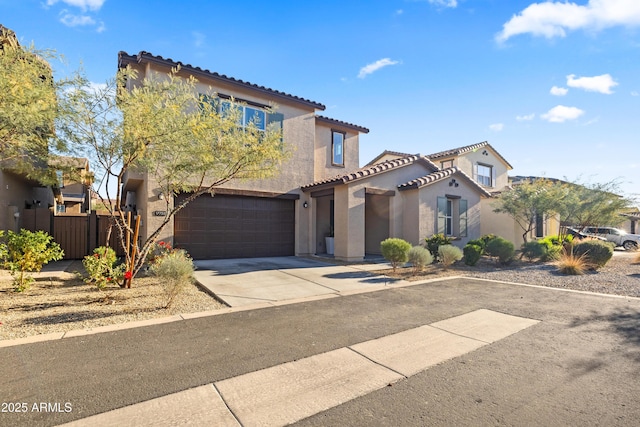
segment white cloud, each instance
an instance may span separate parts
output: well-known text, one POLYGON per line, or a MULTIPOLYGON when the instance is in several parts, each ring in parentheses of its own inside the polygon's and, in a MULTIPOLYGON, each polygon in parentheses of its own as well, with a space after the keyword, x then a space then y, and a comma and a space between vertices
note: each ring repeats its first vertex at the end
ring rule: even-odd
POLYGON ((192 31, 192 36, 194 40, 194 45, 197 49, 204 46, 206 41, 206 37, 203 33, 196 31, 192 31))
POLYGON ((397 15, 398 16, 403 14, 405 12, 401 9, 399 9, 395 11, 395 15, 397 15))
POLYGON ((489 126, 490 130, 497 132, 502 131, 504 127, 504 124, 500 123, 496 123, 498 124, 492 124, 489 126))
POLYGON ((81 8, 84 11, 88 10, 92 10, 96 11, 100 9, 106 0, 47 0, 47 6, 53 5, 61 1, 67 5, 81 8))
POLYGON ((640 95, 640 93, 636 91, 633 91, 629 94, 632 94, 630 95, 636 97, 640 95))
POLYGON ((82 26, 91 25, 95 25, 96 23, 94 19, 89 16, 83 15, 75 15, 68 13, 64 13, 60 19, 63 24, 70 27, 82 26))
POLYGON ((609 74, 591 77, 581 77, 575 78, 575 75, 567 75, 567 85, 571 87, 578 88, 588 91, 597 92, 605 94, 612 94, 611 88, 618 85, 609 74))
POLYGON ((457 0, 428 0, 429 3, 437 6, 444 7, 448 7, 453 8, 457 7, 457 0))
POLYGON ((517 14, 504 24, 501 32, 496 35, 496 41, 503 42, 516 35, 529 33, 535 36, 542 36, 547 38, 560 37, 565 37, 567 31, 582 29, 595 31, 610 27, 619 26, 633 27, 640 26, 640 3, 636 0, 589 0, 587 4, 581 5, 570 2, 547 1, 540 3, 533 3, 517 14))
POLYGON ((392 60, 389 58, 384 58, 372 63, 367 65, 361 68, 358 77, 362 79, 376 71, 386 66, 395 65, 399 63, 399 61, 392 60))
POLYGON ((559 105, 549 110, 547 113, 541 115, 540 117, 545 120, 556 123, 560 123, 564 122, 568 120, 572 120, 576 119, 584 114, 584 111, 578 108, 574 107, 570 107, 559 105))
POLYGON ((534 119, 535 118, 535 114, 533 113, 531 114, 520 116, 516 116, 516 120, 519 121, 530 121, 534 119))
POLYGON ((567 94, 568 93, 568 89, 560 87, 554 86, 553 86, 550 91, 551 94, 557 96, 563 96, 567 94))

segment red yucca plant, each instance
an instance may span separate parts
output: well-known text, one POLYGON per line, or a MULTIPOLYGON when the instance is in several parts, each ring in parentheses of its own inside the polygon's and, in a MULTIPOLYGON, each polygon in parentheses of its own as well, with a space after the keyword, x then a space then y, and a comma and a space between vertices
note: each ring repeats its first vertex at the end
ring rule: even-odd
POLYGON ((556 264, 560 273, 568 275, 582 275, 590 267, 587 261, 586 254, 576 255, 571 252, 562 254, 556 264))

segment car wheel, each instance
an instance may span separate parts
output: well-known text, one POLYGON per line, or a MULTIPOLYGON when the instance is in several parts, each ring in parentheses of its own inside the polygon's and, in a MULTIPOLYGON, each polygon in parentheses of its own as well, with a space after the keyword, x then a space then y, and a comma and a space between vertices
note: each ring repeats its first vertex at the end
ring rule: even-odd
POLYGON ((638 245, 637 242, 631 241, 625 241, 623 244, 624 249, 629 250, 629 251, 634 250, 634 251, 638 249, 638 245))

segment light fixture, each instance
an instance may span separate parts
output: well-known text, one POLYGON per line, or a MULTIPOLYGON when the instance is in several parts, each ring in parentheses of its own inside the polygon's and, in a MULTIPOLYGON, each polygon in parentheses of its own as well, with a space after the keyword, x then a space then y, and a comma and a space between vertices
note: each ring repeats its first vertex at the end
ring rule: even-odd
POLYGON ((165 198, 163 191, 162 193, 161 191, 158 195, 158 199, 160 200, 164 200, 165 198))
POLYGON ((303 204, 303 208, 305 208, 305 209, 309 207, 307 206, 309 206, 307 201, 306 200, 303 204))
POLYGON ((18 219, 20 216, 20 212, 16 212, 13 214, 14 218, 18 219))

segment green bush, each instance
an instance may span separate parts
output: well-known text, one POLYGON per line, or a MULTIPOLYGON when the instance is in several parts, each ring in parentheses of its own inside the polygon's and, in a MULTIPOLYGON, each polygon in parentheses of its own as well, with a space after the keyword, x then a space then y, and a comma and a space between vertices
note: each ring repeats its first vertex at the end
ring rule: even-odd
POLYGON ((414 246, 409 250, 408 255, 408 261, 413 265, 415 274, 423 270, 425 266, 431 264, 433 261, 433 257, 428 250, 421 246, 414 246))
POLYGON ((464 260, 465 264, 471 266, 475 266, 480 259, 482 255, 483 251, 482 247, 476 244, 468 243, 463 249, 464 260))
POLYGON ((483 254, 484 254, 486 243, 484 240, 480 239, 474 239, 467 242, 467 245, 475 245, 480 247, 482 252, 480 253, 483 254))
POLYGON ((488 255, 498 258, 498 261, 502 264, 506 264, 510 263, 514 259, 515 251, 513 243, 501 237, 496 237, 490 240, 489 240, 485 249, 488 255))
POLYGON ((408 262, 408 253, 412 246, 409 242, 399 238, 389 238, 381 242, 381 251, 384 258, 391 263, 394 273, 399 265, 408 262))
POLYGON ((165 295, 164 308, 170 307, 176 298, 185 288, 191 281, 194 271, 193 261, 184 250, 172 250, 172 251, 156 259, 150 268, 151 274, 160 278, 165 295))
POLYGON ((88 277, 84 279, 86 283, 93 284, 100 289, 104 289, 108 284, 119 283, 123 279, 125 264, 117 265, 118 260, 115 252, 112 248, 102 246, 94 249, 93 254, 85 256, 82 261, 88 277))
POLYGON ((493 234, 487 234, 480 237, 480 240, 484 242, 483 249, 487 250, 486 249, 486 247, 488 243, 498 237, 497 235, 493 234))
POLYGON ((439 247, 443 245, 451 245, 452 238, 448 237, 441 233, 439 234, 435 234, 430 237, 425 239, 425 246, 429 251, 432 255, 435 262, 439 261, 439 247))
POLYGON ((524 244, 521 249, 521 253, 523 257, 527 258, 529 261, 533 261, 534 259, 538 259, 542 258, 547 251, 547 247, 539 241, 533 240, 535 241, 529 241, 524 244))
POLYGON ((613 257, 613 245, 609 242, 605 242, 598 240, 585 240, 573 246, 573 255, 580 256, 584 255, 587 259, 587 263, 595 269, 602 267, 613 257))
POLYGON ((4 267, 9 269, 14 279, 14 285, 17 292, 25 291, 33 281, 33 277, 24 273, 29 272, 39 272, 45 264, 51 261, 59 260, 63 258, 64 252, 48 233, 41 231, 32 232, 28 230, 23 229, 18 233, 9 230, 7 234, 0 230, 0 254, 2 263, 4 267))
POLYGON ((451 245, 441 245, 438 250, 439 259, 445 269, 452 265, 454 262, 458 261, 463 258, 463 253, 461 249, 455 246, 451 245))

